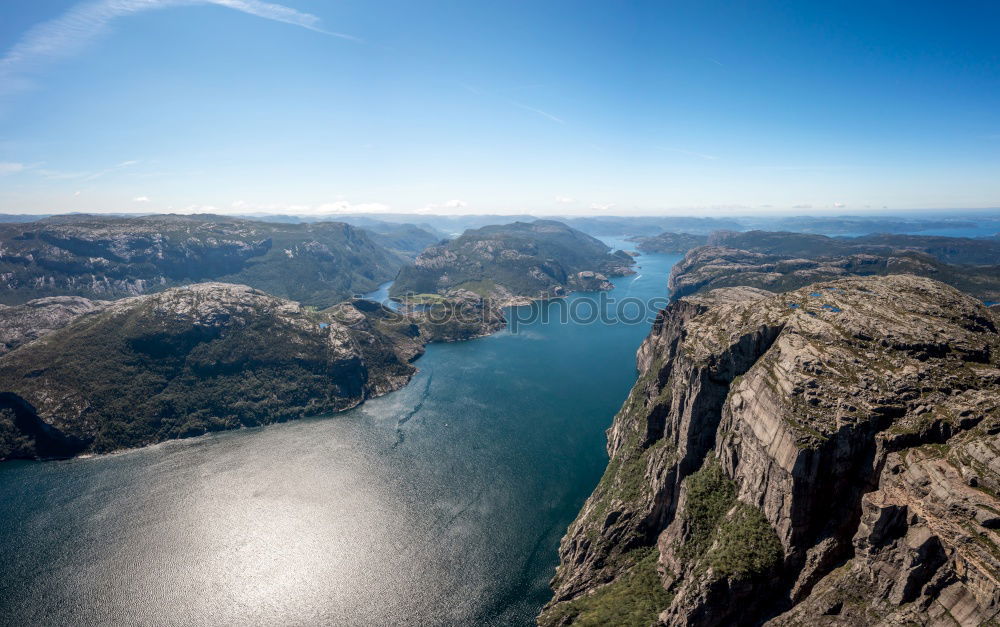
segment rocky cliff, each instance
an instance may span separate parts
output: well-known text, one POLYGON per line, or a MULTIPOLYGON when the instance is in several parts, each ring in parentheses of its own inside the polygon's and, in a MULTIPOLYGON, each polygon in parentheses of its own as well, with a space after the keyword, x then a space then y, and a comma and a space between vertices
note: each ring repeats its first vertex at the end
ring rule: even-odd
POLYGON ((465 231, 462 236, 438 246, 430 247, 418 256, 414 264, 401 269, 390 294, 397 299, 412 295, 436 294, 445 295, 454 290, 470 291, 501 304, 522 304, 532 299, 558 297, 575 290, 593 291, 612 289, 607 277, 631 274, 632 257, 620 251, 615 252, 598 240, 557 221, 540 220, 530 223, 520 222, 465 231))
POLYGON ((639 379, 608 432, 609 468, 560 545, 561 563, 553 580, 554 598, 539 618, 540 625, 591 624, 646 625, 802 625, 982 624, 994 620, 1000 609, 1000 337, 997 317, 979 302, 937 281, 894 275, 822 282, 778 295, 747 287, 723 289, 679 299, 662 312, 638 353, 639 379))
POLYGON ((324 307, 370 290, 393 278, 403 262, 399 256, 372 241, 365 231, 342 223, 282 224, 206 215, 191 216, 165 215, 129 218, 85 216, 59 216, 24 224, 0 224, 0 303, 17 304, 47 296, 73 295, 94 299, 112 299, 148 293, 191 282, 216 281, 246 284, 284 298, 324 307))

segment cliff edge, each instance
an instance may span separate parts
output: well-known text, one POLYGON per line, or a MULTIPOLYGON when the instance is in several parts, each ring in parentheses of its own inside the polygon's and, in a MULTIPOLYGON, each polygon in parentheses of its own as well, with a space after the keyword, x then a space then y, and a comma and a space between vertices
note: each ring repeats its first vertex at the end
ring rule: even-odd
POLYGON ((638 354, 639 379, 608 432, 609 469, 560 544, 561 563, 552 582, 554 597, 538 619, 541 625, 596 624, 645 625, 942 624, 979 625, 1000 613, 1000 338, 997 317, 979 302, 941 283, 921 277, 892 275, 827 281, 778 295, 748 287, 726 288, 680 299, 663 310, 638 354))

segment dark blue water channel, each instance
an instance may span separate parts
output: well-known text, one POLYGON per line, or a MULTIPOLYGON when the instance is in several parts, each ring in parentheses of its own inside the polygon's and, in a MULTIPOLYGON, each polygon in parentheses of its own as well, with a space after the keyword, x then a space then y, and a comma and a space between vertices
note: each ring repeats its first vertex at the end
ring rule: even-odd
MULTIPOLYGON (((410 386, 343 414, 202 437, 92 459, 0 465, 0 624, 152 624, 529 625, 547 598, 560 537, 599 478, 606 463, 604 432, 635 379, 634 352, 649 330, 649 323, 562 321, 561 312, 578 300, 578 315, 601 302, 599 294, 574 294, 563 302, 540 303, 511 312, 520 321, 516 329, 468 342, 429 346, 410 386)), ((668 272, 679 256, 641 256, 637 275, 615 279, 615 299, 665 297, 668 272)))

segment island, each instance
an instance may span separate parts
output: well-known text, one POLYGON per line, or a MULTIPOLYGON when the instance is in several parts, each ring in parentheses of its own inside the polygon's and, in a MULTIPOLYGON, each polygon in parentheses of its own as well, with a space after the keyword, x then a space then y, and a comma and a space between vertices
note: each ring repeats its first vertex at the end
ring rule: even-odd
POLYGON ((457 291, 471 292, 500 306, 527 304, 533 300, 561 297, 573 291, 596 291, 613 289, 608 278, 632 273, 633 258, 622 251, 615 251, 597 239, 554 220, 537 220, 467 230, 458 238, 427 249, 417 257, 414 264, 406 266, 400 271, 390 291, 392 298, 411 301, 436 300, 457 291))

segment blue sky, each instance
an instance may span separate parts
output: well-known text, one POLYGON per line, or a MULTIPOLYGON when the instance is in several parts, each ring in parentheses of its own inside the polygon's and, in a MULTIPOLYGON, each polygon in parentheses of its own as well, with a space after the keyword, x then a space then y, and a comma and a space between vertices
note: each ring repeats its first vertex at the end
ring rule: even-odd
POLYGON ((991 2, 687 2, 283 0, 282 5, 255 0, 34 0, 0 4, 0 212, 127 211, 184 211, 325 213, 340 211, 726 214, 736 211, 876 211, 917 208, 1000 207, 1000 4, 991 2))

